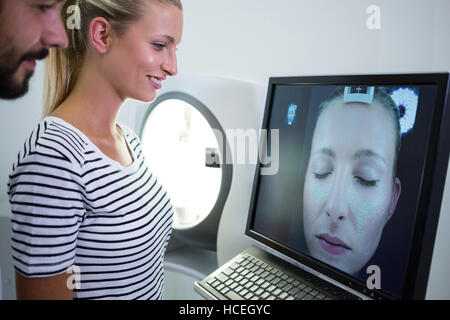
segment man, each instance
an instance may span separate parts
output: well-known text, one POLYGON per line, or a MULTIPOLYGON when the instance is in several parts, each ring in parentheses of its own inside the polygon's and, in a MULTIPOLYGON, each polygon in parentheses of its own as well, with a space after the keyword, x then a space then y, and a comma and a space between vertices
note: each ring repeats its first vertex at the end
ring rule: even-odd
POLYGON ((13 99, 23 96, 28 90, 28 82, 33 73, 36 66, 36 60, 44 59, 48 54, 48 49, 52 47, 66 48, 68 44, 68 41, 60 14, 60 4, 63 0, 0 0, 0 98, 7 99, 13 99))

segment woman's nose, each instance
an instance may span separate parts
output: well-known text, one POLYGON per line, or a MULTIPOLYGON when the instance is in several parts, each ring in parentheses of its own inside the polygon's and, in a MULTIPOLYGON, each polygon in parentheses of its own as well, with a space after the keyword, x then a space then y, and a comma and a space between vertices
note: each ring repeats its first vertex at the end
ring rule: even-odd
POLYGON ((162 64, 162 67, 165 72, 170 76, 172 76, 176 75, 178 71, 177 68, 177 58, 175 52, 173 52, 168 58, 166 62, 162 64))
POLYGON ((334 221, 337 222, 344 220, 348 214, 348 204, 346 198, 346 186, 345 181, 342 181, 342 179, 336 179, 333 184, 328 197, 325 209, 328 217, 334 221))

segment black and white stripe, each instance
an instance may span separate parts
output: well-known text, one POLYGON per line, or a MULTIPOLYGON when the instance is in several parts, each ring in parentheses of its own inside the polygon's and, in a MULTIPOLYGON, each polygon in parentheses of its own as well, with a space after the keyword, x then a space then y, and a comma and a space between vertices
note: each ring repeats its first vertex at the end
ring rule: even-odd
POLYGON ((164 285, 163 256, 171 234, 173 210, 168 196, 146 165, 138 137, 124 125, 120 125, 134 159, 132 166, 125 167, 105 156, 83 133, 59 118, 47 117, 37 127, 26 141, 13 166, 8 185, 9 195, 13 216, 12 220, 13 228, 12 241, 13 257, 16 270, 28 277, 46 277, 64 273, 72 266, 77 266, 81 272, 79 289, 74 289, 74 298, 83 299, 161 299, 164 285))

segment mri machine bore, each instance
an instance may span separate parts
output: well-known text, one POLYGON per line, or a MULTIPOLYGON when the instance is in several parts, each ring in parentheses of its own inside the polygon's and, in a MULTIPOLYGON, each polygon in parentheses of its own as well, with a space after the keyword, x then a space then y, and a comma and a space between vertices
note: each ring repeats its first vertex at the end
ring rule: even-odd
POLYGON ((196 77, 179 77, 168 81, 156 100, 147 108, 136 108, 135 131, 140 133, 142 147, 149 166, 170 196, 174 210, 174 218, 172 236, 167 249, 165 260, 165 299, 202 299, 193 289, 193 282, 202 279, 221 265, 226 259, 249 244, 243 237, 250 196, 251 184, 256 163, 254 159, 250 159, 245 163, 236 164, 236 143, 233 133, 237 130, 257 130, 261 125, 264 106, 265 90, 259 85, 228 79, 194 76, 196 77))

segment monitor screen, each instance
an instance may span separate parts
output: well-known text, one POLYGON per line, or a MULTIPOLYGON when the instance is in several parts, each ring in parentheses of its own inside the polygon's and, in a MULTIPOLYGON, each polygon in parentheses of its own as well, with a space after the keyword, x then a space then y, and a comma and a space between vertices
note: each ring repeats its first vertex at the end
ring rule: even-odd
POLYGON ((371 277, 377 271, 379 276, 374 289, 390 298, 402 298, 407 280, 413 246, 419 234, 423 236, 423 230, 416 225, 427 214, 426 210, 420 210, 421 202, 426 202, 423 187, 433 181, 424 181, 424 175, 431 175, 433 168, 430 164, 435 158, 439 124, 443 113, 442 91, 447 85, 446 81, 432 82, 433 78, 407 75, 271 78, 263 127, 269 138, 259 152, 271 157, 271 165, 277 169, 262 171, 264 165, 258 168, 252 199, 247 234, 284 253, 329 276, 347 284, 357 284, 356 288, 366 288, 371 277))

